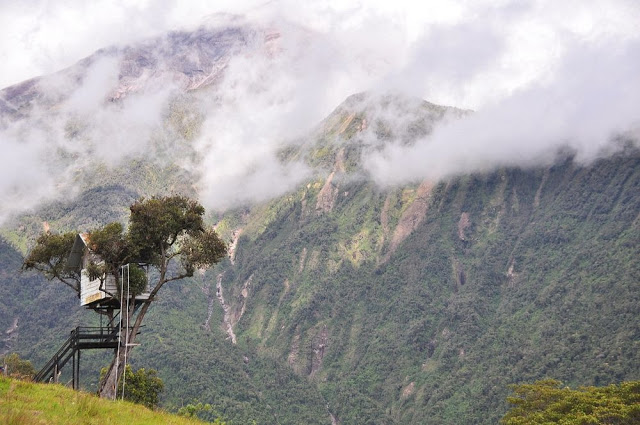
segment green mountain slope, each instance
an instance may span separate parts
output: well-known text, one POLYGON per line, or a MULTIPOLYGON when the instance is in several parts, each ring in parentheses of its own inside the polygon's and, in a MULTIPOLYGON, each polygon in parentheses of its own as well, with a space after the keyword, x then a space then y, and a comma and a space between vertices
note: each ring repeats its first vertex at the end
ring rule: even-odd
POLYGON ((332 210, 318 215, 304 207, 314 200, 304 191, 295 202, 281 203, 276 219, 259 236, 240 238, 233 272, 225 275, 235 310, 243 312, 234 330, 239 337, 259 341, 259 346, 317 384, 342 423, 456 423, 493 423, 503 411, 507 383, 553 376, 575 385, 600 385, 638 377, 640 325, 635 319, 640 300, 638 280, 640 156, 604 160, 585 169, 569 161, 541 171, 504 170, 487 176, 469 176, 442 183, 381 193, 368 183, 347 183, 337 186, 339 194, 332 210))
MULTIPOLYGON (((141 340, 131 359, 134 367, 157 368, 166 385, 162 403, 172 409, 196 400, 210 403, 227 419, 237 423, 414 424, 494 423, 506 412, 507 384, 552 376, 572 386, 599 385, 640 378, 640 325, 636 319, 640 298, 640 154, 633 149, 584 167, 566 158, 549 167, 529 170, 509 169, 383 190, 370 182, 360 165, 363 155, 387 143, 411 143, 417 137, 428 135, 438 120, 467 112, 392 96, 372 98, 358 94, 336 109, 306 140, 282 149, 282 161, 302 159, 317 172, 314 178, 279 199, 214 216, 218 231, 231 241, 231 258, 201 276, 168 286, 147 319, 141 340), (387 120, 400 115, 408 117, 402 123, 387 120)), ((99 320, 78 308, 77 298, 35 276, 17 273, 21 258, 14 247, 24 248, 46 220, 56 230, 91 227, 122 216, 132 199, 158 191, 163 184, 188 193, 190 176, 176 169, 147 167, 140 183, 108 170, 88 171, 87 188, 83 195, 19 218, 1 231, 8 243, 0 244, 2 306, 0 329, 10 329, 16 317, 19 325, 2 349, 17 351, 37 366, 45 362, 73 326, 99 320)), ((106 354, 83 357, 83 386, 93 389, 106 354)))

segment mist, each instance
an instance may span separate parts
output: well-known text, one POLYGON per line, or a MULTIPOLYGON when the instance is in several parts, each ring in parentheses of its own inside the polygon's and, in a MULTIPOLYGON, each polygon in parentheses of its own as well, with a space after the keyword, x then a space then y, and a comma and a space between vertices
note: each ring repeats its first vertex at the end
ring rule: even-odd
MULTIPOLYGON (((425 179, 437 181, 451 176, 475 172, 488 172, 500 167, 522 167, 527 168, 550 165, 561 155, 572 154, 579 164, 588 165, 597 159, 609 156, 627 147, 629 143, 639 147, 640 111, 640 43, 635 42, 620 46, 606 43, 594 46, 576 40, 577 46, 565 56, 552 77, 514 92, 510 95, 460 119, 451 119, 435 128, 433 133, 408 147, 390 143, 382 150, 365 157, 365 167, 380 186, 387 186, 425 179)), ((400 122, 403 117, 390 118, 400 122)))
MULTIPOLYGON (((36 83, 42 95, 24 117, 0 119, 0 142, 5 149, 0 164, 0 222, 49 200, 73 195, 84 187, 79 176, 90 166, 118 167, 137 157, 162 165, 172 160, 196 177, 195 186, 205 207, 219 210, 264 201, 290 191, 313 174, 303 162, 281 163, 278 153, 286 143, 303 143, 310 131, 350 94, 364 91, 389 92, 474 111, 460 119, 449 119, 409 147, 396 142, 364 158, 365 169, 378 184, 385 186, 426 179, 437 180, 468 172, 483 172, 506 166, 534 167, 551 163, 559 152, 569 150, 584 164, 617 151, 620 134, 637 144, 640 102, 639 4, 625 1, 608 2, 606 9, 596 2, 469 2, 453 6, 440 2, 355 3, 329 2, 303 6, 294 1, 221 3, 213 9, 207 3, 145 2, 131 6, 112 2, 98 2, 93 8, 77 1, 53 5, 36 0, 2 6, 1 13, 7 43, 0 47, 0 57, 8 64, 0 73, 0 82, 7 85, 48 73, 36 83), (167 130, 167 118, 174 103, 186 90, 184 75, 175 71, 176 61, 192 60, 198 73, 198 57, 166 60, 155 56, 156 68, 145 68, 127 80, 122 78, 126 46, 155 45, 170 31, 193 31, 199 28, 222 30, 230 27, 260 28, 220 64, 211 91, 193 97, 197 128, 188 140, 167 130), (83 72, 58 72, 98 49, 115 45, 84 65, 83 72)), ((18 112, 20 105, 11 105, 3 93, 0 106, 18 112)), ((401 126, 408 116, 385 116, 401 126)))

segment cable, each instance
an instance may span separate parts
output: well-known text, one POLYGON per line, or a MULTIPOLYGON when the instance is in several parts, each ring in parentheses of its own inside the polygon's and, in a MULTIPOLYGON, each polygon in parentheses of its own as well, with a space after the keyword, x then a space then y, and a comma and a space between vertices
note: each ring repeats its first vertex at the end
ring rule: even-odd
POLYGON ((124 268, 121 268, 121 279, 120 310, 119 330, 118 335, 118 345, 116 359, 116 379, 114 395, 114 401, 117 397, 117 376, 119 368, 119 362, 120 348, 122 341, 122 322, 123 300, 123 294, 124 268))
POLYGON ((130 266, 131 265, 127 264, 127 299, 126 306, 127 322, 125 338, 124 364, 123 368, 122 383, 122 399, 124 400, 125 389, 126 375, 127 357, 127 353, 129 348, 129 336, 130 328, 129 311, 130 289, 130 266))

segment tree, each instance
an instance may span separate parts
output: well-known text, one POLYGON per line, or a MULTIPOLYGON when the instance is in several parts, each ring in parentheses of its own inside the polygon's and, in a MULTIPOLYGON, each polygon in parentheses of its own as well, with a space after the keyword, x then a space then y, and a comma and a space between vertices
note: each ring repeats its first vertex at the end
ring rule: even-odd
MULTIPOLYGON (((164 384, 161 378, 157 377, 157 371, 153 369, 148 370, 141 368, 134 372, 130 365, 127 365, 123 375, 124 381, 121 377, 118 387, 120 391, 123 391, 124 399, 135 403, 142 404, 152 409, 158 406, 159 400, 159 395, 164 388, 164 384)), ((101 379, 106 375, 107 369, 103 368, 101 371, 101 379)))
MULTIPOLYGON (((101 384, 99 392, 102 398, 115 398, 117 383, 123 374, 125 361, 134 345, 145 315, 161 289, 166 283, 192 276, 196 270, 208 268, 222 259, 226 253, 226 245, 212 228, 207 228, 203 222, 204 209, 198 202, 182 196, 168 196, 139 200, 130 206, 130 216, 127 230, 119 223, 111 223, 88 234, 89 248, 104 261, 90 264, 88 271, 92 278, 104 279, 112 275, 120 288, 120 269, 129 264, 130 281, 147 283, 140 266, 155 269, 154 281, 149 283, 149 298, 140 302, 137 309, 135 296, 127 299, 127 308, 119 314, 124 333, 120 348, 115 355, 101 384)), ((45 233, 38 238, 36 245, 24 261, 23 268, 38 270, 50 279, 58 279, 80 293, 79 273, 66 270, 65 266, 75 235, 71 233, 60 235, 45 233)), ((110 294, 117 299, 120 294, 110 294)), ((141 290, 136 287, 133 292, 141 290)))
POLYGON ((523 384, 511 386, 516 396, 506 399, 514 407, 502 418, 501 423, 505 425, 532 425, 557 423, 570 425, 603 424, 631 425, 640 423, 640 381, 632 382, 624 382, 619 385, 612 385, 605 387, 582 387, 575 390, 563 386, 561 382, 549 379, 535 382, 534 384, 523 384))
POLYGON ((157 375, 157 371, 153 369, 146 370, 141 368, 134 372, 128 364, 124 376, 124 398, 135 403, 142 404, 150 408, 156 408, 159 402, 159 394, 164 388, 164 383, 157 375))
POLYGON ((30 361, 21 359, 17 353, 12 353, 7 355, 0 359, 0 366, 5 368, 5 373, 9 376, 20 379, 29 380, 35 375, 35 370, 30 361))
POLYGON ((181 416, 192 418, 198 418, 214 425, 225 425, 226 423, 222 420, 220 416, 210 404, 206 403, 196 402, 198 403, 190 403, 180 408, 177 413, 180 417, 181 416))

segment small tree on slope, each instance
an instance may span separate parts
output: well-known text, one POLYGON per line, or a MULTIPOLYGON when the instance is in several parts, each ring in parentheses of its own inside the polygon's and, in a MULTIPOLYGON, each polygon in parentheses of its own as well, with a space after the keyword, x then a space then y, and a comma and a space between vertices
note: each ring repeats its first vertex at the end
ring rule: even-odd
MULTIPOLYGON (((207 268, 221 260, 226 253, 226 246, 213 229, 205 226, 203 221, 204 209, 198 202, 181 196, 160 197, 162 198, 141 199, 130 206, 129 226, 126 233, 120 223, 112 223, 89 233, 90 248, 103 259, 104 263, 88 271, 96 277, 113 276, 120 286, 119 271, 122 266, 131 263, 147 265, 157 270, 157 278, 150 282, 148 299, 144 300, 138 310, 134 309, 135 297, 128 299, 130 307, 121 313, 121 321, 130 325, 125 328, 125 345, 116 353, 100 386, 100 397, 115 398, 116 384, 120 379, 124 370, 124 361, 130 352, 147 311, 159 291, 166 283, 192 276, 196 270, 207 268)), ((80 294, 79 276, 65 270, 66 259, 71 249, 74 234, 56 235, 45 233, 38 238, 36 245, 26 258, 23 267, 40 271, 48 278, 60 280, 80 294)))

